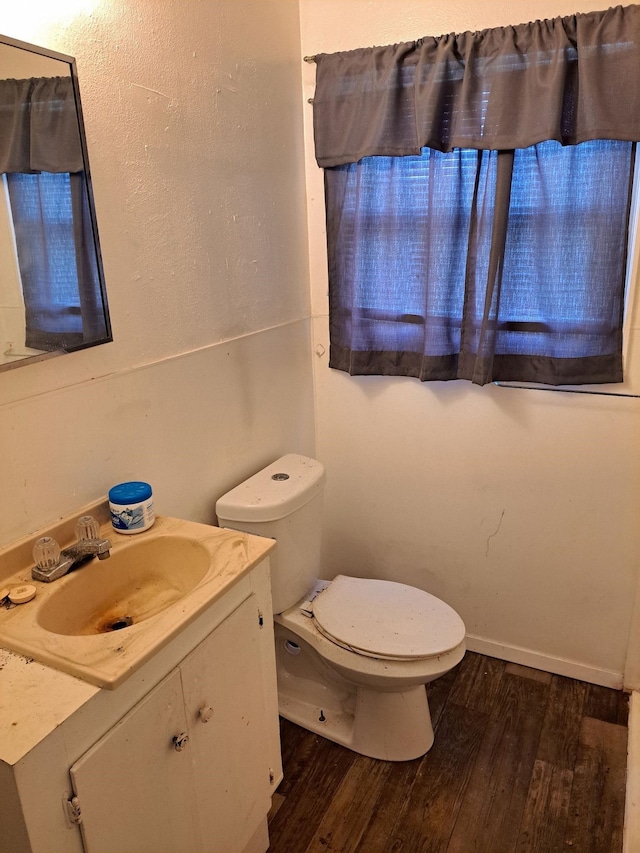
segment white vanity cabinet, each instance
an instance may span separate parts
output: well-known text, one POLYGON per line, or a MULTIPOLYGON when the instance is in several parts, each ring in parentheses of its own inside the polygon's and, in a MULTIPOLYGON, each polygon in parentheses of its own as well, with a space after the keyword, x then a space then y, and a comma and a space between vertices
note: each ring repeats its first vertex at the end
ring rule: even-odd
MULTIPOLYGON (((0 766, 0 853, 253 853, 264 853, 268 846, 266 818, 274 788, 281 779, 275 667, 268 562, 263 560, 197 619, 114 691, 84 685, 88 697, 10 769, 0 766)), ((80 690, 78 680, 35 664, 48 678, 59 677, 63 686, 80 690)))
POLYGON ((86 853, 111 853, 129 850, 139 853, 229 853, 246 849, 255 828, 270 808, 271 787, 268 747, 269 739, 264 717, 264 695, 259 653, 260 632, 258 607, 253 597, 241 604, 223 623, 114 727, 71 767, 71 776, 82 814, 81 827, 86 853))
POLYGON ((171 732, 184 732, 187 728, 180 673, 175 670, 69 769, 76 797, 73 801, 81 816, 80 827, 86 853, 109 853, 128 850, 149 853, 164 850, 202 850, 197 833, 193 770, 187 751, 175 754, 171 742, 171 732))

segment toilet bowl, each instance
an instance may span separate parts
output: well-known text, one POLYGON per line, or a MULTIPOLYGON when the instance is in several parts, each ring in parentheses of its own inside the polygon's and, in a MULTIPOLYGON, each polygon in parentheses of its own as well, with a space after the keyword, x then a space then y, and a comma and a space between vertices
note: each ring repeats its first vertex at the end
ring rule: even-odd
POLYGON ((338 576, 331 584, 320 582, 307 599, 275 617, 276 655, 280 714, 288 719, 364 755, 385 760, 408 760, 424 754, 431 748, 434 738, 425 685, 444 674, 460 662, 465 653, 464 626, 457 614, 443 602, 419 590, 392 582, 338 576), (415 622, 412 636, 407 640, 407 631, 394 630, 407 623, 417 610, 429 611, 438 624, 427 631, 422 623, 415 622), (377 618, 372 612, 372 602, 379 602, 381 617, 385 598, 392 601, 397 596, 399 600, 389 607, 388 619, 377 618), (373 631, 362 630, 358 622, 367 623, 367 613, 373 631), (367 649, 352 647, 354 639, 367 649), (352 618, 347 616, 353 602, 352 618))
POLYGON ((456 666, 465 654, 465 627, 459 615, 447 604, 420 589, 395 582, 338 575, 333 581, 318 581, 320 515, 324 470, 320 462, 289 453, 219 499, 216 508, 220 525, 277 539, 278 545, 271 558, 279 705, 280 715, 355 751, 374 758, 398 761, 419 757, 430 749, 434 739, 425 685, 456 666))

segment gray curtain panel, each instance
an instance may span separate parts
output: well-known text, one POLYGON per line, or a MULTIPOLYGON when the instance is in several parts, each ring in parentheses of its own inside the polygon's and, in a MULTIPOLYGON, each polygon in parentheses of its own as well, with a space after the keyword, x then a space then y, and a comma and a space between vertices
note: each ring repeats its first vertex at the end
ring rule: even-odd
POLYGON ((83 161, 77 112, 73 85, 70 77, 45 77, 47 78, 9 79, 0 80, 0 172, 8 173, 61 172, 70 173, 83 171, 83 161))
POLYGON ((458 147, 491 150, 527 147, 548 139, 571 145, 593 139, 640 140, 640 6, 634 5, 596 12, 474 32, 427 37, 414 42, 316 56, 317 76, 313 105, 316 154, 319 165, 325 167, 355 162, 366 156, 419 154, 424 146, 446 152, 458 147))
POLYGON ((561 384, 622 382, 622 328, 630 204, 635 152, 640 126, 640 7, 633 6, 566 18, 317 57, 318 73, 314 115, 317 160, 325 168, 330 294, 331 366, 355 374, 410 375, 425 380, 468 379, 480 385, 499 379, 561 384))

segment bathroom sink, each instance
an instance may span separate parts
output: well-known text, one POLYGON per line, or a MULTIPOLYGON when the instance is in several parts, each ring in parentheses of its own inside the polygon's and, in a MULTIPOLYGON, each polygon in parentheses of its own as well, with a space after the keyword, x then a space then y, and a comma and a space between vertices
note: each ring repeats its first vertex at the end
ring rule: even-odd
POLYGON ((143 533, 124 535, 116 533, 106 521, 109 511, 100 504, 88 508, 101 520, 100 535, 112 541, 110 556, 103 560, 93 559, 61 578, 50 583, 31 580, 33 542, 40 535, 51 535, 64 547, 72 541, 74 516, 0 551, 0 588, 31 584, 37 589, 33 600, 10 609, 0 606, 0 646, 102 687, 115 688, 229 590, 275 548, 275 541, 232 530, 166 517, 157 517, 153 526, 143 533))
POLYGON ((166 536, 134 540, 114 552, 108 560, 100 561, 96 560, 72 573, 65 584, 55 589, 39 609, 37 617, 38 624, 47 631, 60 635, 75 636, 99 634, 131 627, 159 613, 184 597, 203 579, 209 570, 211 561, 210 553, 202 543, 183 536, 166 536))

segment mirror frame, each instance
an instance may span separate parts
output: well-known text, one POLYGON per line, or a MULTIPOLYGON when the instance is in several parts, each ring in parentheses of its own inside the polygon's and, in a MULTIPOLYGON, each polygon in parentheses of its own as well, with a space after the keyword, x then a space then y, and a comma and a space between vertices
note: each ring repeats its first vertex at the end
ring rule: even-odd
POLYGON ((26 365, 113 341, 112 330, 107 299, 105 278, 98 232, 97 220, 82 108, 76 62, 74 57, 25 42, 0 34, 0 44, 17 48, 38 55, 63 62, 69 66, 75 103, 84 169, 84 174, 99 285, 106 330, 106 335, 98 341, 92 341, 72 347, 26 356, 4 364, 0 364, 0 373, 26 365))

